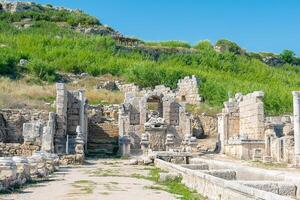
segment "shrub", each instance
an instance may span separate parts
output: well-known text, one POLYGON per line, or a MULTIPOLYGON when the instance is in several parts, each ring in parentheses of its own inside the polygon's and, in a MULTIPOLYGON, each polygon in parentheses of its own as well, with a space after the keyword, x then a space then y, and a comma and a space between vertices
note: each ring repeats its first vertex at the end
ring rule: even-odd
POLYGON ((210 41, 206 40, 202 40, 204 41, 201 41, 197 44, 194 46, 194 48, 199 50, 202 51, 209 51, 213 50, 213 46, 210 41))
POLYGON ((55 71, 55 68, 51 66, 45 62, 40 60, 31 60, 27 66, 27 68, 32 75, 36 76, 41 79, 45 81, 51 82, 55 82, 53 81, 57 80, 57 75, 55 71))
POLYGON ((289 50, 283 50, 283 51, 280 55, 281 59, 285 61, 285 62, 290 64, 294 64, 296 60, 295 55, 295 53, 293 51, 289 50))
POLYGON ((229 52, 236 54, 236 55, 240 55, 245 53, 237 44, 231 41, 224 39, 222 39, 217 41, 216 46, 218 46, 222 52, 228 51, 229 52))

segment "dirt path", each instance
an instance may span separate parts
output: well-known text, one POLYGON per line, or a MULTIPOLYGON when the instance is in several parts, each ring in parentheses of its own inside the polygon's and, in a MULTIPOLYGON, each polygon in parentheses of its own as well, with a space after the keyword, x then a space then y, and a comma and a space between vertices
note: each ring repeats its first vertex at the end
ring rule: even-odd
POLYGON ((145 200, 175 200, 177 196, 160 190, 150 189, 155 183, 138 177, 141 176, 147 176, 149 172, 149 167, 124 165, 126 161, 120 160, 88 160, 89 164, 79 167, 64 167, 50 177, 49 181, 46 181, 32 185, 17 193, 6 195, 1 195, 0 200, 79 200, 94 200, 98 199, 105 200, 128 200, 142 199, 145 200))

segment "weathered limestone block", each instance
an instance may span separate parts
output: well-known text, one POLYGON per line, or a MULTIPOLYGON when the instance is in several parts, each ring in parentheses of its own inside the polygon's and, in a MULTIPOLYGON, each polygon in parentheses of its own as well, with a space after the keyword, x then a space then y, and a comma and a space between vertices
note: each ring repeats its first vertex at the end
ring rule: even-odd
POLYGON ((23 126, 23 132, 24 142, 27 143, 37 144, 41 144, 41 138, 43 129, 42 128, 42 124, 39 122, 35 122, 33 123, 24 123, 23 126))
POLYGON ((286 196, 295 197, 296 195, 297 187, 293 184, 288 183, 284 182, 280 182, 264 181, 238 181, 241 183, 247 186, 259 189, 265 191, 270 192, 284 196, 286 196))
POLYGON ((31 173, 33 176, 42 177, 46 177, 49 173, 47 167, 46 159, 44 155, 40 153, 37 152, 32 155, 32 156, 28 158, 30 165, 31 169, 31 173))
POLYGON ((203 164, 186 164, 180 165, 183 167, 194 170, 209 170, 209 165, 205 163, 201 163, 203 164))
POLYGON ((0 181, 2 189, 3 190, 5 190, 12 186, 16 183, 17 173, 17 168, 15 163, 12 159, 11 157, 0 157, 0 181))
POLYGON ((204 173, 214 176, 227 180, 236 180, 236 171, 232 170, 211 170, 207 171, 203 171, 204 173))
POLYGON ((47 152, 52 153, 54 152, 54 136, 56 129, 56 114, 52 112, 49 113, 49 118, 46 128, 45 126, 43 130, 42 143, 42 150, 47 152))
POLYGON ((21 185, 25 184, 27 181, 31 180, 30 171, 30 166, 27 158, 23 157, 15 156, 12 158, 15 163, 16 163, 17 171, 17 179, 16 184, 21 185))

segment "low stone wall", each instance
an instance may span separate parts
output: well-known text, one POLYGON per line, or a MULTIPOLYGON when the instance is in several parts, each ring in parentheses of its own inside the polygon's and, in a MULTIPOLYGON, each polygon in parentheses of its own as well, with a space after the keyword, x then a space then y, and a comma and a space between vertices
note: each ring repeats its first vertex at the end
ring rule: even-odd
POLYGON ((26 144, 14 143, 0 143, 0 157, 4 157, 21 156, 30 156, 37 151, 39 151, 41 147, 37 145, 26 144))
POLYGON ((224 152, 227 156, 232 157, 239 159, 248 160, 252 160, 254 152, 254 149, 260 149, 264 150, 265 148, 265 143, 263 142, 257 141, 259 142, 252 141, 254 142, 250 141, 248 142, 233 144, 224 145, 224 152))
POLYGON ((181 166, 166 162, 157 158, 155 161, 155 165, 160 168, 168 171, 181 174, 183 178, 182 182, 188 187, 195 190, 201 194, 209 199, 228 200, 234 200, 238 199, 249 200, 257 199, 272 200, 291 200, 294 198, 283 196, 276 194, 256 189, 256 188, 249 187, 235 181, 230 181, 223 179, 204 173, 201 171, 188 169, 181 166))
POLYGON ((282 182, 284 183, 279 182, 261 181, 240 181, 239 183, 243 184, 244 185, 262 190, 274 193, 279 195, 290 196, 296 196, 297 187, 293 184, 282 182))

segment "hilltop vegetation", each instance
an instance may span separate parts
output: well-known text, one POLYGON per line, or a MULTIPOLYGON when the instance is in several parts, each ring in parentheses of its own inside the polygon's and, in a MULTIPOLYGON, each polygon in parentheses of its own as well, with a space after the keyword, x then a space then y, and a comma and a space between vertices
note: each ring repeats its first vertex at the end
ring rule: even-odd
MULTIPOLYGON (((135 50, 126 52, 119 50, 114 39, 110 36, 90 35, 75 32, 67 27, 60 26, 57 22, 66 21, 72 26, 79 23, 92 24, 102 24, 97 20, 91 17, 76 18, 72 15, 56 20, 60 14, 46 13, 47 14, 31 13, 35 23, 28 29, 16 29, 11 22, 21 20, 23 14, 10 14, 0 13, 0 75, 16 79, 20 78, 25 74, 30 74, 34 78, 49 82, 59 81, 59 72, 81 73, 86 72, 94 76, 109 74, 120 77, 144 87, 150 87, 161 83, 175 89, 177 80, 187 75, 196 75, 200 81, 200 94, 209 105, 221 107, 224 101, 237 92, 246 93, 262 89, 265 93, 265 103, 267 114, 282 114, 291 112, 292 97, 291 91, 300 89, 300 67, 295 65, 298 59, 292 55, 293 61, 274 67, 264 64, 258 54, 253 55, 246 52, 236 45, 232 46, 226 41, 220 41, 218 45, 222 46, 221 52, 216 51, 209 42, 204 41, 192 47, 188 44, 175 41, 159 43, 147 43, 151 45, 176 48, 196 49, 194 53, 184 54, 177 53, 173 54, 162 53, 154 59, 151 55, 135 50), (21 59, 29 60, 27 65, 20 64, 21 59)), ((285 54, 287 59, 290 54, 285 54)), ((29 17, 27 12, 25 18, 29 17)))

